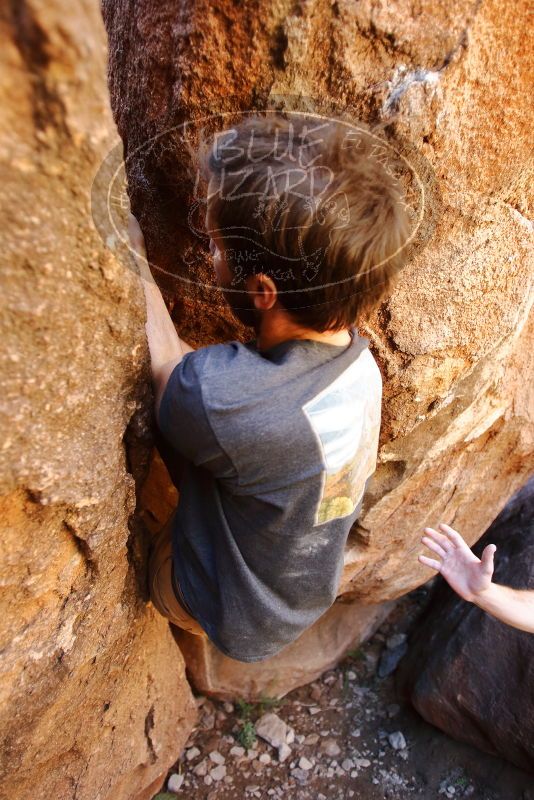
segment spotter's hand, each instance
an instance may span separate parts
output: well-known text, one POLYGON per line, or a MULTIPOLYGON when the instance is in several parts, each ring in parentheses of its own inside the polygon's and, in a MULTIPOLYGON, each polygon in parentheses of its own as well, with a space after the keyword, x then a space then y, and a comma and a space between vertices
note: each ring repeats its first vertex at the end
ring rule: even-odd
POLYGON ((494 555, 497 547, 493 544, 487 545, 482 554, 482 559, 476 557, 460 534, 452 528, 444 523, 439 523, 440 532, 430 527, 424 527, 425 535, 421 541, 441 559, 437 560, 423 555, 418 557, 419 562, 436 570, 446 579, 449 584, 463 599, 473 602, 476 597, 490 586, 494 569, 494 555))

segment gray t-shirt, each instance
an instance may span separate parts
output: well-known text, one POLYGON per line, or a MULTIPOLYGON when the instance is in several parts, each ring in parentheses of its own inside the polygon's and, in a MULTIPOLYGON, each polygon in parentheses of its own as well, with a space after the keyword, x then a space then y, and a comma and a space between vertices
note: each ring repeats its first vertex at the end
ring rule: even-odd
POLYGON ((383 379, 368 346, 369 340, 352 329, 350 345, 338 346, 311 340, 288 340, 260 353, 254 342, 211 345, 185 355, 172 372, 161 402, 159 422, 163 435, 188 461, 173 524, 173 568, 187 604, 214 644, 227 656, 247 663, 272 656, 295 639, 331 606, 335 599, 343 566, 343 555, 348 534, 361 509, 366 483, 376 468, 383 379))

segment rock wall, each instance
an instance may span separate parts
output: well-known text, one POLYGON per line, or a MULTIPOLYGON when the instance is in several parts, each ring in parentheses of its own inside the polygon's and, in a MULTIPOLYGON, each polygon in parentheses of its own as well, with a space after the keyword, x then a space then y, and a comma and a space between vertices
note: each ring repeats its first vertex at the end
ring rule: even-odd
MULTIPOLYGON (((200 286, 212 280, 205 244, 193 235, 189 215, 195 190, 190 153, 182 143, 180 126, 191 121, 208 128, 207 116, 226 113, 213 124, 221 126, 236 112, 273 107, 295 107, 330 112, 333 103, 340 113, 373 122, 389 120, 391 134, 409 140, 435 176, 439 192, 427 200, 426 215, 435 222, 432 240, 407 266, 393 295, 360 325, 381 368, 384 385, 383 419, 378 466, 366 496, 362 515, 350 535, 340 593, 353 615, 355 602, 367 608, 368 619, 378 618, 381 606, 427 580, 431 573, 417 562, 422 528, 442 520, 458 528, 470 543, 476 542, 534 466, 533 337, 533 296, 532 227, 528 190, 533 178, 529 150, 528 78, 532 56, 526 40, 527 1, 509 7, 499 2, 421 3, 417 9, 403 0, 386 4, 340 0, 255 0, 249 3, 163 0, 104 0, 103 9, 110 45, 109 80, 113 112, 126 149, 129 192, 146 234, 149 255, 172 305, 175 320, 183 336, 198 345, 239 335, 218 295, 200 286)), ((223 663, 215 649, 195 641, 183 646, 193 680, 205 690, 223 693, 244 675, 241 665, 223 663)), ((246 686, 268 685, 269 664, 246 666, 246 686)), ((304 633, 311 655, 322 637, 304 633)), ((337 646, 325 647, 324 666, 337 646)))
MULTIPOLYGON (((198 2, 110 0, 103 9, 110 40, 110 81, 113 110, 126 151, 130 194, 182 334, 198 345, 240 335, 219 299, 201 285, 211 276, 206 250, 192 235, 186 211, 194 189, 189 154, 176 139, 154 140, 178 123, 207 113, 262 108, 289 95, 317 96, 317 111, 331 100, 365 120, 395 118, 393 129, 411 141, 433 168, 442 194, 433 241, 407 268, 393 297, 361 324, 382 369, 385 391, 379 464, 348 546, 341 596, 327 617, 274 664, 253 665, 257 674, 218 660, 213 648, 198 652, 182 641, 193 679, 207 691, 253 695, 277 679, 276 694, 313 677, 369 631, 395 598, 429 577, 416 560, 421 528, 442 518, 458 527, 470 542, 476 540, 533 468, 532 327, 532 265, 526 249, 533 229, 528 219, 528 49, 524 40, 526 3, 441 6, 423 4, 416 13, 407 2, 373 8, 370 2, 198 2), (190 274, 201 282, 177 291, 175 277, 190 274)), ((20 0, 1 11, 2 48, 0 145, 3 251, 1 314, 3 392, 0 399, 1 623, 2 796, 92 800, 147 800, 158 788, 195 721, 195 710, 179 650, 168 628, 146 599, 147 526, 163 521, 175 497, 161 478, 140 488, 148 457, 148 380, 143 299, 118 236, 109 233, 104 242, 90 220, 91 182, 115 138, 105 85, 106 41, 97 3, 72 6, 61 0, 20 0)), ((101 220, 107 216, 105 191, 93 193, 93 213, 101 220)))
POLYGON ((160 785, 196 720, 196 709, 184 673, 184 664, 167 625, 147 601, 145 565, 148 534, 133 519, 137 497, 124 442, 126 432, 143 434, 146 419, 139 413, 148 385, 143 296, 138 279, 125 266, 125 254, 103 244, 91 220, 90 187, 99 164, 117 138, 110 111, 106 83, 106 37, 98 7, 94 3, 70 4, 61 0, 7 3, 2 11, 0 159, 2 206, 0 227, 3 235, 0 334, 2 341, 2 392, 0 398, 0 600, 0 660, 1 797, 13 800, 129 800, 150 798, 160 785))

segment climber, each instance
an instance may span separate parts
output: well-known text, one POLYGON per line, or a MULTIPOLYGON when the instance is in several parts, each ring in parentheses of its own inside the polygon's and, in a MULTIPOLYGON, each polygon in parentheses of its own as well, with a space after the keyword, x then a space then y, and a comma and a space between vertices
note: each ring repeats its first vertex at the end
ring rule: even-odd
POLYGON ((534 633, 534 590, 518 590, 492 582, 496 545, 488 544, 478 559, 458 532, 444 523, 439 523, 442 533, 430 527, 423 528, 427 535, 420 539, 426 546, 440 557, 439 561, 420 554, 418 560, 423 564, 439 572, 446 580, 454 591, 465 600, 473 603, 499 620, 511 626, 530 633, 534 633))
POLYGON ((350 138, 344 126, 311 117, 250 116, 199 149, 200 170, 207 184, 205 221, 217 284, 235 317, 254 330, 255 339, 192 348, 178 336, 147 263, 143 235, 134 217, 130 222, 130 236, 146 294, 147 313, 146 329, 151 359, 157 424, 166 442, 162 455, 179 489, 179 505, 155 541, 149 564, 150 597, 158 610, 178 627, 209 638, 221 652, 239 661, 254 662, 272 656, 293 641, 334 603, 340 582, 346 539, 362 508, 364 492, 376 467, 381 413, 382 379, 366 339, 355 328, 388 295, 405 261, 403 245, 409 234, 409 220, 399 181, 376 152, 376 141, 362 128, 350 138))

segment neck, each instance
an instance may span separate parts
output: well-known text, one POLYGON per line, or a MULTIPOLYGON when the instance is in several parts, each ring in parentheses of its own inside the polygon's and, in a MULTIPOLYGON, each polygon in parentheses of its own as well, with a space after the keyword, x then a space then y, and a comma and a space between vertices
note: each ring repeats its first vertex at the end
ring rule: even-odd
POLYGON ((263 315, 257 330, 256 346, 258 350, 262 351, 288 340, 297 339, 309 339, 341 346, 350 344, 352 340, 348 328, 334 332, 321 332, 295 324, 286 314, 271 315, 267 313, 263 315))

